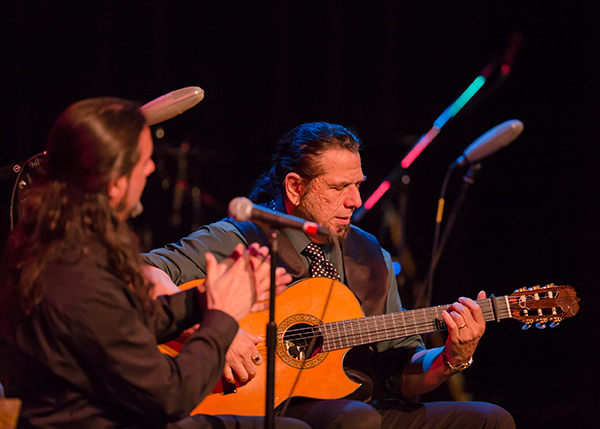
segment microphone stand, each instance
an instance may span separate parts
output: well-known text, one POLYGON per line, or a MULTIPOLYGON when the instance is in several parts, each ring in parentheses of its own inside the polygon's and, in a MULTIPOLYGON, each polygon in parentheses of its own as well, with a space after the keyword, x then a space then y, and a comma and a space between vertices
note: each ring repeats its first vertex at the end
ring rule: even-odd
POLYGON ((426 290, 422 290, 419 295, 418 300, 422 298, 424 293, 426 294, 426 300, 425 307, 431 306, 433 278, 434 273, 446 243, 459 211, 465 199, 470 186, 474 184, 474 179, 480 174, 481 168, 481 163, 476 163, 471 165, 469 169, 463 178, 463 183, 456 201, 449 216, 441 238, 438 244, 439 229, 441 222, 441 213, 438 213, 438 218, 436 221, 436 231, 432 251, 432 255, 429 268, 426 279, 424 283, 426 290))
POLYGON ((275 394, 274 390, 275 368, 275 356, 276 344, 277 326, 275 322, 276 270, 278 263, 278 239, 279 231, 273 227, 269 232, 269 239, 271 259, 270 284, 269 319, 266 329, 267 359, 266 376, 266 389, 265 420, 264 425, 265 429, 275 429, 274 403, 275 394))

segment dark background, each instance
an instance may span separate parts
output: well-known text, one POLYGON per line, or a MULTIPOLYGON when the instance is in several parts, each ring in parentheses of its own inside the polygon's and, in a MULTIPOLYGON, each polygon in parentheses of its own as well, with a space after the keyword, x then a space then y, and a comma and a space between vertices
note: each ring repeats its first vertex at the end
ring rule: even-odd
MULTIPOLYGON (((476 97, 450 122, 407 172, 411 183, 406 187, 395 186, 377 206, 360 221, 359 226, 377 235, 396 259, 400 244, 405 245, 402 279, 406 306, 424 277, 430 257, 437 200, 447 167, 476 137, 505 120, 520 119, 526 130, 507 148, 487 158, 459 213, 435 275, 433 304, 450 303, 460 295, 473 296, 481 289, 503 296, 519 287, 551 283, 573 285, 582 301, 580 314, 555 329, 520 331, 518 322, 489 323, 471 369, 464 373, 464 392, 477 400, 492 401, 510 410, 520 427, 584 427, 595 421, 591 410, 597 405, 598 353, 593 306, 596 293, 598 186, 597 162, 600 152, 597 136, 598 11, 593 1, 393 1, 215 2, 150 0, 142 1, 54 2, 3 0, 0 12, 2 88, 0 166, 10 166, 42 151, 51 124, 67 105, 83 98, 111 95, 145 102, 185 86, 201 86, 206 92, 205 99, 191 110, 162 124, 166 137, 155 140, 158 171, 150 179, 144 199, 147 211, 134 224, 146 249, 177 239, 196 225, 220 219, 232 197, 247 194, 253 181, 267 168, 277 137, 300 123, 321 120, 350 126, 364 140, 363 168, 369 179, 362 190, 365 200, 448 105, 460 95, 487 64, 513 46, 516 56, 507 80, 501 84, 496 71, 476 97), (405 241, 398 243, 397 223, 406 228, 405 241), (189 143, 190 151, 182 156, 181 144, 189 143)), ((4 176, 1 183, 2 242, 9 229, 9 207, 14 175, 4 176)), ((449 181, 446 214, 450 211, 462 182, 459 171, 449 181)), ((451 399, 449 391, 444 387, 424 399, 451 399)))

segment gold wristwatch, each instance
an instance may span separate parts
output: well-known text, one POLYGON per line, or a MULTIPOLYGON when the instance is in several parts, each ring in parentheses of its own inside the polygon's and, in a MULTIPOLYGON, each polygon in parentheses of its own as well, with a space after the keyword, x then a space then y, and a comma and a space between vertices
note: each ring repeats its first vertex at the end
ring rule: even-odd
POLYGON ((444 349, 442 353, 442 358, 445 366, 452 374, 460 372, 470 367, 473 362, 473 358, 471 357, 468 361, 461 364, 455 365, 451 364, 448 359, 447 356, 445 348, 444 349))

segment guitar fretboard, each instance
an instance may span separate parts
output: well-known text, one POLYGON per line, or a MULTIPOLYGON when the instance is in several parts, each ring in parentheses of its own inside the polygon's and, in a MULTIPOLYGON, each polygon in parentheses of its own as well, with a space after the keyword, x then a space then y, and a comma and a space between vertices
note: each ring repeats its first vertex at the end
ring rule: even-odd
MULTIPOLYGON (((442 312, 447 309, 449 305, 438 306, 405 311, 321 324, 318 328, 323 337, 323 351, 325 352, 377 342, 439 331, 448 329, 442 317, 442 312)), ((490 298, 476 301, 480 305, 485 321, 497 321, 511 317, 508 296, 490 298)))

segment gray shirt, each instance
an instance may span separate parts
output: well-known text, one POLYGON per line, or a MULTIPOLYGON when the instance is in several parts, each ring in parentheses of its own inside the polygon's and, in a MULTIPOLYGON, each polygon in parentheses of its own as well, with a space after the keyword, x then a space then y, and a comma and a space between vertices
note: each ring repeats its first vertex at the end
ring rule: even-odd
MULTIPOLYGON (((206 276, 206 263, 203 255, 209 251, 220 261, 228 257, 237 244, 242 243, 246 246, 249 244, 240 232, 231 222, 220 221, 202 227, 177 243, 169 244, 162 248, 153 250, 144 255, 145 260, 150 264, 166 272, 174 283, 178 285, 206 276)), ((396 279, 390 254, 382 248, 383 254, 389 274, 388 298, 386 308, 386 313, 390 313, 402 311, 396 279)), ((301 253, 311 240, 301 231, 287 228, 283 230, 298 253, 301 259, 308 269, 311 261, 301 253)), ((341 282, 345 283, 342 254, 339 247, 333 247, 327 244, 324 248, 325 257, 332 262, 341 278, 341 282)))
MULTIPOLYGON (((220 261, 228 257, 238 243, 248 246, 247 240, 231 222, 222 220, 215 223, 204 226, 177 242, 152 251, 143 256, 147 262, 167 273, 174 283, 178 285, 206 276, 206 265, 204 254, 209 251, 220 261)), ((381 342, 375 345, 379 353, 372 364, 387 389, 396 395, 400 395, 398 389, 401 379, 401 370, 415 351, 425 349, 421 337, 417 335, 381 342)), ((389 282, 385 313, 393 313, 403 311, 390 253, 381 249, 389 274, 389 282)), ((310 240, 303 232, 286 228, 282 230, 287 236, 307 268, 311 261, 302 252, 310 240)), ((336 267, 342 282, 346 283, 341 248, 325 245, 324 250, 325 256, 336 267)))

